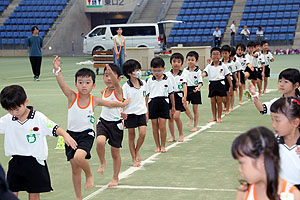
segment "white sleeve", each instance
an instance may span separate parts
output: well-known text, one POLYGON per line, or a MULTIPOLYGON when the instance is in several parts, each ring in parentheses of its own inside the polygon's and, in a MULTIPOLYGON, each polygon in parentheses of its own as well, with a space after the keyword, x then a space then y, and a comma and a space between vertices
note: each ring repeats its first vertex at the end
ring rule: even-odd
POLYGON ((280 98, 276 98, 272 99, 272 100, 268 102, 264 102, 262 105, 263 105, 264 111, 261 112, 261 114, 265 114, 270 115, 271 113, 270 109, 272 104, 277 100, 280 98))
POLYGON ((56 136, 57 136, 56 132, 58 127, 59 127, 56 123, 51 120, 43 114, 37 111, 36 112, 35 117, 38 117, 40 122, 40 127, 38 128, 42 129, 40 131, 43 135, 56 136))
POLYGON ((230 72, 228 68, 225 64, 222 64, 222 66, 224 70, 224 76, 226 76, 230 74, 230 72))
POLYGON ((262 60, 262 64, 265 64, 265 58, 263 54, 260 55, 260 56, 262 60))
POLYGON ((247 67, 249 63, 250 65, 250 58, 249 60, 250 56, 248 54, 245 56, 246 60, 246 65, 247 67))
POLYGON ((151 80, 150 79, 152 78, 149 78, 146 84, 146 95, 149 95, 150 93, 150 88, 151 80))
POLYGON ((173 82, 171 78, 166 79, 168 80, 168 90, 169 94, 170 94, 174 93, 174 89, 173 82))
POLYGON ((197 76, 198 84, 198 86, 201 82, 203 86, 202 72, 199 68, 199 70, 197 76))
POLYGON ((6 126, 7 123, 5 121, 6 115, 0 118, 0 134, 5 134, 6 126))
POLYGON ((236 60, 235 64, 236 66, 237 71, 239 71, 243 70, 243 68, 240 62, 241 61, 236 60))
POLYGON ((128 98, 127 91, 127 82, 122 86, 123 94, 123 98, 126 99, 128 98))
POLYGON ((270 59, 270 60, 274 58, 272 53, 270 52, 269 51, 270 59))

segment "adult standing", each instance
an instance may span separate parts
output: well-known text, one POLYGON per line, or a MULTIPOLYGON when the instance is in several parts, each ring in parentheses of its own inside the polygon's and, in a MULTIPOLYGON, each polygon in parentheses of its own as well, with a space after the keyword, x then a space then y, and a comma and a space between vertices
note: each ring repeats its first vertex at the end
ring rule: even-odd
POLYGON ((264 35, 263 28, 260 26, 258 26, 258 28, 256 32, 256 41, 258 42, 262 42, 264 39, 264 35))
POLYGON ((217 26, 214 32, 213 31, 214 43, 215 48, 216 47, 220 47, 221 41, 221 36, 222 34, 218 27, 217 26))
POLYGON ((34 76, 34 80, 39 81, 40 72, 42 60, 42 53, 41 49, 43 46, 43 41, 42 37, 39 36, 39 31, 37 26, 33 26, 31 30, 32 30, 32 35, 27 38, 26 43, 25 45, 27 46, 29 54, 29 58, 34 76))
POLYGON ((250 33, 249 28, 248 30, 246 25, 245 25, 243 30, 242 30, 240 34, 242 35, 242 41, 245 46, 247 46, 247 41, 248 41, 250 37, 250 33))
POLYGON ((230 43, 231 47, 234 47, 235 45, 235 40, 236 30, 235 21, 233 21, 230 27, 231 33, 231 42, 230 43))
POLYGON ((122 34, 123 31, 122 28, 118 28, 117 31, 117 35, 113 36, 114 48, 114 64, 120 67, 121 73, 123 74, 122 66, 125 61, 125 56, 127 56, 126 49, 126 45, 125 38, 122 34))

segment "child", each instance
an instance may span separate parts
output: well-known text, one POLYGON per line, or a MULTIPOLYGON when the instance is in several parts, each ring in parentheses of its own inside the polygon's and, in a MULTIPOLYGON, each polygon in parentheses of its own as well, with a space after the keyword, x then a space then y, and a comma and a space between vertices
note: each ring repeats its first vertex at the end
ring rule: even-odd
MULTIPOLYGON (((289 68, 284 70, 279 74, 278 85, 279 92, 283 94, 283 97, 290 97, 288 96, 295 97, 300 97, 299 87, 300 83, 300 73, 298 69, 289 68)), ((255 87, 253 84, 249 84, 249 91, 251 95, 253 101, 258 111, 262 114, 266 114, 270 115, 270 108, 273 102, 274 102, 279 98, 276 98, 270 101, 271 102, 266 102, 262 104, 259 100, 258 95, 258 93, 256 93, 255 87)))
MULTIPOLYGON (((122 147, 123 133, 123 125, 121 117, 121 108, 109 108, 105 106, 102 109, 100 117, 97 124, 97 153, 100 160, 100 164, 97 173, 100 174, 104 174, 105 167, 106 163, 105 158, 105 148, 106 140, 108 140, 108 143, 111 147, 111 153, 113 161, 113 176, 112 180, 107 187, 113 187, 118 185, 119 178, 118 177, 120 171, 121 163, 120 148, 122 147)), ((107 100, 118 102, 122 102, 123 98, 123 94, 122 89, 119 84, 121 77, 121 72, 119 67, 113 64, 105 65, 104 72, 104 82, 107 87, 102 91, 102 99, 107 100)))
POLYGON ((261 96, 262 88, 262 82, 265 72, 265 61, 264 56, 261 52, 261 47, 259 42, 257 42, 256 45, 256 50, 255 54, 257 54, 257 70, 256 74, 258 91, 259 91, 259 96, 261 96))
POLYGON ((66 132, 56 124, 41 113, 35 110, 32 106, 27 106, 29 101, 23 88, 18 85, 12 85, 4 88, 0 94, 1 106, 9 113, 0 118, 0 133, 4 133, 5 136, 4 143, 5 152, 6 156, 12 156, 12 158, 9 162, 7 177, 8 184, 11 191, 17 196, 19 191, 27 191, 29 194, 29 199, 40 200, 40 192, 48 192, 52 190, 49 173, 46 161, 48 154, 48 148, 46 138, 46 136, 55 136, 60 135, 64 137, 65 143, 73 149, 76 150, 77 144, 75 140, 66 132))
MULTIPOLYGON (((178 129, 179 135, 178 142, 183 142, 184 138, 182 128, 182 122, 180 118, 180 113, 184 111, 185 111, 184 105, 186 105, 187 89, 187 85, 186 80, 183 73, 180 69, 183 63, 184 59, 183 55, 179 53, 174 53, 170 58, 170 62, 172 67, 171 71, 166 72, 167 77, 172 79, 173 80, 173 84, 175 103, 175 113, 176 114, 172 115, 170 110, 170 119, 168 120, 169 124, 169 128, 171 133, 171 138, 167 141, 170 142, 175 142, 174 123, 174 119, 175 121, 178 129)), ((171 109, 172 108, 172 104, 170 102, 169 107, 171 109)))
POLYGON ((266 91, 266 90, 268 82, 268 77, 270 77, 270 62, 274 62, 274 58, 272 54, 269 50, 268 42, 266 41, 262 41, 261 43, 262 49, 262 53, 264 57, 265 62, 265 66, 264 81, 264 87, 263 92, 265 95, 266 91))
POLYGON ((151 60, 151 69, 154 77, 148 79, 147 84, 146 94, 147 118, 151 119, 152 125, 153 135, 156 146, 155 152, 162 152, 162 153, 166 152, 165 146, 166 140, 166 133, 167 135, 166 126, 166 119, 170 119, 169 110, 169 95, 171 100, 172 105, 171 114, 173 115, 175 112, 175 103, 173 91, 173 86, 170 78, 169 78, 164 74, 165 66, 163 59, 159 57, 156 57, 151 60), (159 138, 159 131, 160 133, 160 141, 159 138))
MULTIPOLYGON (((235 83, 233 83, 233 87, 235 88, 233 92, 234 92, 234 96, 238 96, 237 89, 239 86, 240 85, 238 77, 239 73, 242 69, 243 68, 240 62, 240 61, 237 60, 235 56, 236 56, 236 52, 235 47, 231 47, 230 59, 234 62, 234 69, 236 70, 234 74, 233 79, 235 83)), ((229 109, 233 110, 233 107, 235 98, 232 98, 231 101, 231 106, 233 106, 229 109)))
MULTIPOLYGON (((222 53, 222 57, 223 57, 222 61, 227 67, 230 73, 230 78, 232 81, 232 87, 233 91, 235 90, 236 82, 237 79, 236 74, 237 69, 236 68, 234 61, 230 59, 231 49, 232 48, 228 45, 224 45, 221 49, 222 53)), ((223 98, 224 101, 225 99, 226 110, 225 115, 229 115, 229 111, 230 113, 233 109, 234 97, 234 93, 229 93, 229 83, 226 78, 225 80, 226 92, 226 98, 223 98)))
POLYGON ((246 63, 245 76, 245 80, 250 79, 253 84, 256 85, 256 84, 257 76, 256 78, 257 72, 257 60, 258 54, 255 53, 255 50, 256 46, 255 42, 251 41, 247 44, 248 55, 247 53, 246 56, 246 63))
POLYGON ((277 145, 276 139, 271 131, 264 127, 256 127, 237 137, 233 142, 231 151, 233 158, 238 160, 239 164, 239 171, 241 175, 245 180, 247 184, 242 184, 237 191, 236 200, 268 199, 272 200, 283 199, 300 199, 300 193, 297 188, 279 177, 280 166, 278 161, 280 161, 278 143, 277 145))
POLYGON ((220 61, 221 57, 221 49, 217 47, 215 47, 211 49, 211 55, 212 63, 207 65, 202 74, 202 77, 208 76, 209 84, 209 93, 208 97, 211 98, 211 106, 213 117, 213 119, 208 121, 211 122, 216 121, 219 123, 223 121, 221 121, 222 107, 222 99, 226 96, 226 92, 225 79, 227 79, 229 83, 230 86, 229 91, 230 95, 233 92, 232 87, 233 89, 232 82, 230 77, 230 73, 227 67, 220 61), (218 113, 218 118, 217 115, 217 111, 218 113))
POLYGON ((288 97, 286 98, 281 98, 274 102, 271 107, 271 111, 272 125, 274 130, 278 136, 277 138, 279 143, 280 161, 281 169, 280 173, 280 177, 286 180, 290 183, 294 185, 300 190, 300 160, 299 156, 296 151, 298 145, 299 149, 300 141, 300 134, 299 130, 300 126, 300 98, 288 97))
MULTIPOLYGON (((187 63, 188 67, 184 69, 184 73, 187 81, 187 101, 191 103, 193 107, 194 119, 194 123, 193 128, 189 132, 193 132, 197 131, 197 127, 199 119, 199 115, 198 106, 201 103, 202 105, 200 88, 203 86, 202 73, 200 69, 196 64, 197 63, 199 58, 199 54, 195 51, 191 51, 186 55, 187 63)), ((190 117, 189 116, 190 119, 187 125, 189 126, 192 122, 192 118, 190 117)), ((189 111, 187 106, 186 105, 187 114, 188 116, 189 111)))
POLYGON ((129 148, 131 155, 134 167, 139 167, 141 159, 139 151, 143 143, 145 138, 147 122, 146 121, 146 117, 147 109, 145 100, 146 94, 146 82, 141 80, 142 73, 141 70, 141 66, 139 62, 135 60, 131 59, 125 62, 123 66, 123 73, 128 80, 123 86, 123 99, 131 98, 132 100, 122 113, 124 120, 125 127, 128 128, 128 138, 129 148), (135 128, 138 128, 139 134, 139 138, 135 147, 135 128))
POLYGON ((119 107, 123 106, 123 104, 118 102, 105 101, 98 97, 95 97, 90 94, 95 87, 95 74, 92 70, 85 68, 78 70, 75 75, 75 85, 78 91, 77 93, 69 88, 63 79, 61 71, 61 65, 60 58, 56 57, 53 62, 53 69, 56 75, 57 81, 62 91, 68 100, 68 128, 67 132, 77 141, 78 147, 75 151, 68 147, 65 147, 67 159, 70 163, 72 168, 72 176, 75 193, 77 199, 82 199, 81 188, 81 175, 82 169, 85 173, 86 179, 85 190, 92 188, 94 184, 93 178, 88 161, 91 157, 90 152, 95 138, 94 129, 95 118, 94 117, 94 109, 96 106, 119 107))
POLYGON ((238 69, 238 75, 239 97, 239 105, 242 105, 242 101, 243 91, 245 88, 245 76, 244 72, 246 68, 246 65, 247 61, 244 53, 245 53, 246 48, 244 44, 241 43, 236 46, 236 55, 235 57, 237 61, 241 64, 241 68, 238 69))

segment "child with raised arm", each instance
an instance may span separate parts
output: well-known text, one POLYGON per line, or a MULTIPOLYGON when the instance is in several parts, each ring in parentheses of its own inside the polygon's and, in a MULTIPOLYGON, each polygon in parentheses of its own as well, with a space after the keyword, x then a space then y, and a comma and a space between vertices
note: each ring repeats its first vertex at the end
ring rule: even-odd
MULTIPOLYGON (((98 174, 104 174, 106 164, 105 155, 105 148, 106 140, 108 140, 108 143, 111 147, 111 154, 113 161, 113 176, 112 180, 107 187, 113 187, 118 185, 119 180, 118 176, 120 171, 121 163, 120 148, 122 147, 123 133, 123 125, 121 117, 122 108, 109 108, 105 106, 102 109, 100 117, 98 121, 97 128, 97 148, 96 148, 100 163, 99 167, 97 171, 98 174)), ((108 100, 121 103, 123 100, 123 94, 122 89, 119 83, 121 79, 121 72, 119 67, 113 64, 105 65, 104 72, 104 82, 107 87, 102 91, 102 97, 104 100, 108 100)))
POLYGON ((188 67, 184 69, 183 73, 186 78, 187 82, 187 98, 186 100, 192 104, 193 110, 194 118, 191 117, 190 111, 189 110, 187 105, 186 108, 186 114, 187 114, 189 118, 189 122, 187 124, 188 127, 192 122, 192 118, 193 119, 194 119, 194 123, 193 128, 189 132, 193 132, 197 131, 198 121, 199 121, 199 117, 198 104, 202 104, 200 88, 203 86, 202 73, 200 69, 196 64, 197 63, 199 58, 199 54, 195 51, 190 51, 186 56, 187 63, 188 67))
POLYGON ((63 136, 66 145, 75 150, 78 147, 76 141, 66 132, 55 123, 49 119, 43 114, 36 110, 31 106, 27 106, 29 101, 23 88, 18 85, 11 85, 6 87, 1 91, 0 96, 1 106, 9 113, 0 118, 0 133, 5 135, 4 143, 5 155, 13 157, 9 162, 7 175, 7 179, 10 190, 17 196, 20 191, 25 191, 29 193, 28 200, 40 200, 40 193, 44 192, 48 192, 53 190, 51 185, 50 176, 47 165, 46 160, 48 156, 48 148, 46 138, 46 136, 55 136, 59 135, 63 136))
POLYGON ((280 164, 281 168, 280 173, 280 177, 286 180, 290 183, 294 185, 300 190, 300 160, 299 156, 296 151, 300 146, 300 134, 299 130, 300 126, 300 98, 290 97, 286 98, 281 98, 274 102, 271 107, 271 111, 272 125, 274 130, 277 135, 277 140, 279 144, 280 158, 280 164))
POLYGON ((278 145, 273 133, 268 129, 264 127, 256 127, 237 137, 233 142, 231 150, 233 158, 239 161, 239 171, 241 175, 245 180, 246 183, 242 183, 237 192, 236 200, 270 199, 271 200, 300 200, 300 191, 286 180, 279 176, 280 168, 280 159, 278 145))
MULTIPOLYGON (((289 68, 280 72, 278 80, 278 88, 279 92, 284 96, 282 97, 300 97, 299 87, 300 83, 300 73, 298 69, 290 68, 289 68)), ((258 111, 262 114, 266 114, 270 115, 270 108, 273 102, 274 102, 279 98, 275 98, 268 102, 261 103, 259 99, 259 93, 257 93, 254 85, 250 83, 249 84, 249 91, 251 95, 253 101, 258 111)))
POLYGON ((261 43, 262 49, 262 53, 264 57, 265 63, 265 70, 263 82, 264 82, 263 92, 265 95, 267 86, 268 82, 268 78, 270 77, 270 62, 274 62, 274 58, 270 50, 269 49, 268 42, 266 41, 262 41, 261 43))
POLYGON ((182 122, 180 118, 180 113, 185 111, 186 100, 187 96, 187 83, 185 77, 181 69, 184 59, 183 55, 179 53, 173 53, 170 58, 170 62, 172 67, 171 71, 166 72, 167 77, 171 78, 173 86, 174 92, 175 107, 175 111, 174 116, 171 112, 172 106, 174 106, 170 103, 169 105, 170 111, 169 127, 171 135, 171 138, 167 141, 170 142, 174 142, 175 140, 174 122, 175 120, 178 129, 179 135, 178 142, 183 142, 184 140, 183 132, 182 127, 182 122))
POLYGON ((162 152, 162 153, 166 152, 166 147, 165 149, 167 131, 166 128, 166 119, 170 119, 169 110, 169 95, 171 100, 172 105, 171 114, 173 115, 175 112, 175 102, 174 98, 172 80, 164 74, 165 66, 163 59, 159 57, 156 57, 152 59, 150 64, 153 75, 153 77, 148 79, 147 84, 146 90, 146 94, 147 118, 151 119, 152 125, 153 135, 156 146, 155 152, 162 152))
POLYGON ((208 96, 211 100, 211 107, 213 118, 212 120, 209 120, 209 122, 213 122, 215 121, 220 123, 221 122, 222 106, 222 99, 226 96, 226 92, 225 79, 227 79, 229 84, 229 91, 230 95, 233 91, 232 90, 232 82, 230 76, 230 72, 226 66, 220 61, 221 57, 221 49, 217 47, 215 47, 211 49, 211 57, 212 61, 210 65, 209 63, 204 70, 202 74, 202 78, 208 76, 209 84, 209 94, 208 96), (218 112, 218 117, 217 115, 218 112))
POLYGON ((78 148, 74 150, 68 147, 65 147, 67 159, 70 163, 72 168, 72 176, 75 193, 78 200, 82 199, 81 188, 81 172, 84 171, 86 178, 85 190, 92 188, 94 185, 93 176, 88 161, 91 157, 90 152, 95 138, 94 127, 95 120, 94 115, 94 108, 98 106, 119 107, 124 106, 122 103, 103 100, 90 94, 95 87, 95 73, 91 70, 87 68, 83 68, 77 71, 75 75, 75 85, 78 91, 78 92, 71 90, 65 82, 62 75, 60 58, 56 57, 53 62, 53 69, 55 73, 57 81, 62 91, 68 100, 68 128, 67 132, 78 142, 78 148))
POLYGON ((245 89, 245 76, 244 72, 246 68, 246 65, 247 61, 245 55, 246 48, 244 44, 241 43, 236 46, 236 56, 235 56, 237 63, 238 61, 241 65, 241 68, 238 69, 238 78, 239 96, 239 105, 242 105, 243 90, 245 89))
POLYGON ((141 157, 139 151, 144 141, 146 133, 146 125, 147 127, 146 116, 147 110, 145 98, 146 96, 146 85, 145 81, 141 80, 142 75, 140 63, 135 60, 131 59, 126 61, 123 65, 123 74, 129 80, 122 86, 123 92, 123 98, 126 99, 131 98, 131 101, 122 113, 124 120, 124 124, 128 131, 128 138, 129 148, 131 155, 134 168, 140 166, 141 157), (135 128, 138 128, 139 136, 135 146, 135 128))

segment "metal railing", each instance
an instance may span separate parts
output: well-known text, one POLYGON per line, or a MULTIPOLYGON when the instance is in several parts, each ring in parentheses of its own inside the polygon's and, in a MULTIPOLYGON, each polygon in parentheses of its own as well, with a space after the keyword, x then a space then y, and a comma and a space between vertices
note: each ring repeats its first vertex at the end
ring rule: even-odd
POLYGON ((164 6, 161 6, 157 14, 155 19, 156 21, 157 22, 158 22, 165 18, 166 13, 168 10, 168 8, 171 2, 171 0, 167 0, 161 4, 164 6))
POLYGON ((133 21, 134 16, 136 13, 137 8, 139 8, 143 6, 145 1, 149 1, 147 0, 140 0, 139 4, 138 2, 131 14, 127 22, 128 23, 132 23, 133 21))

